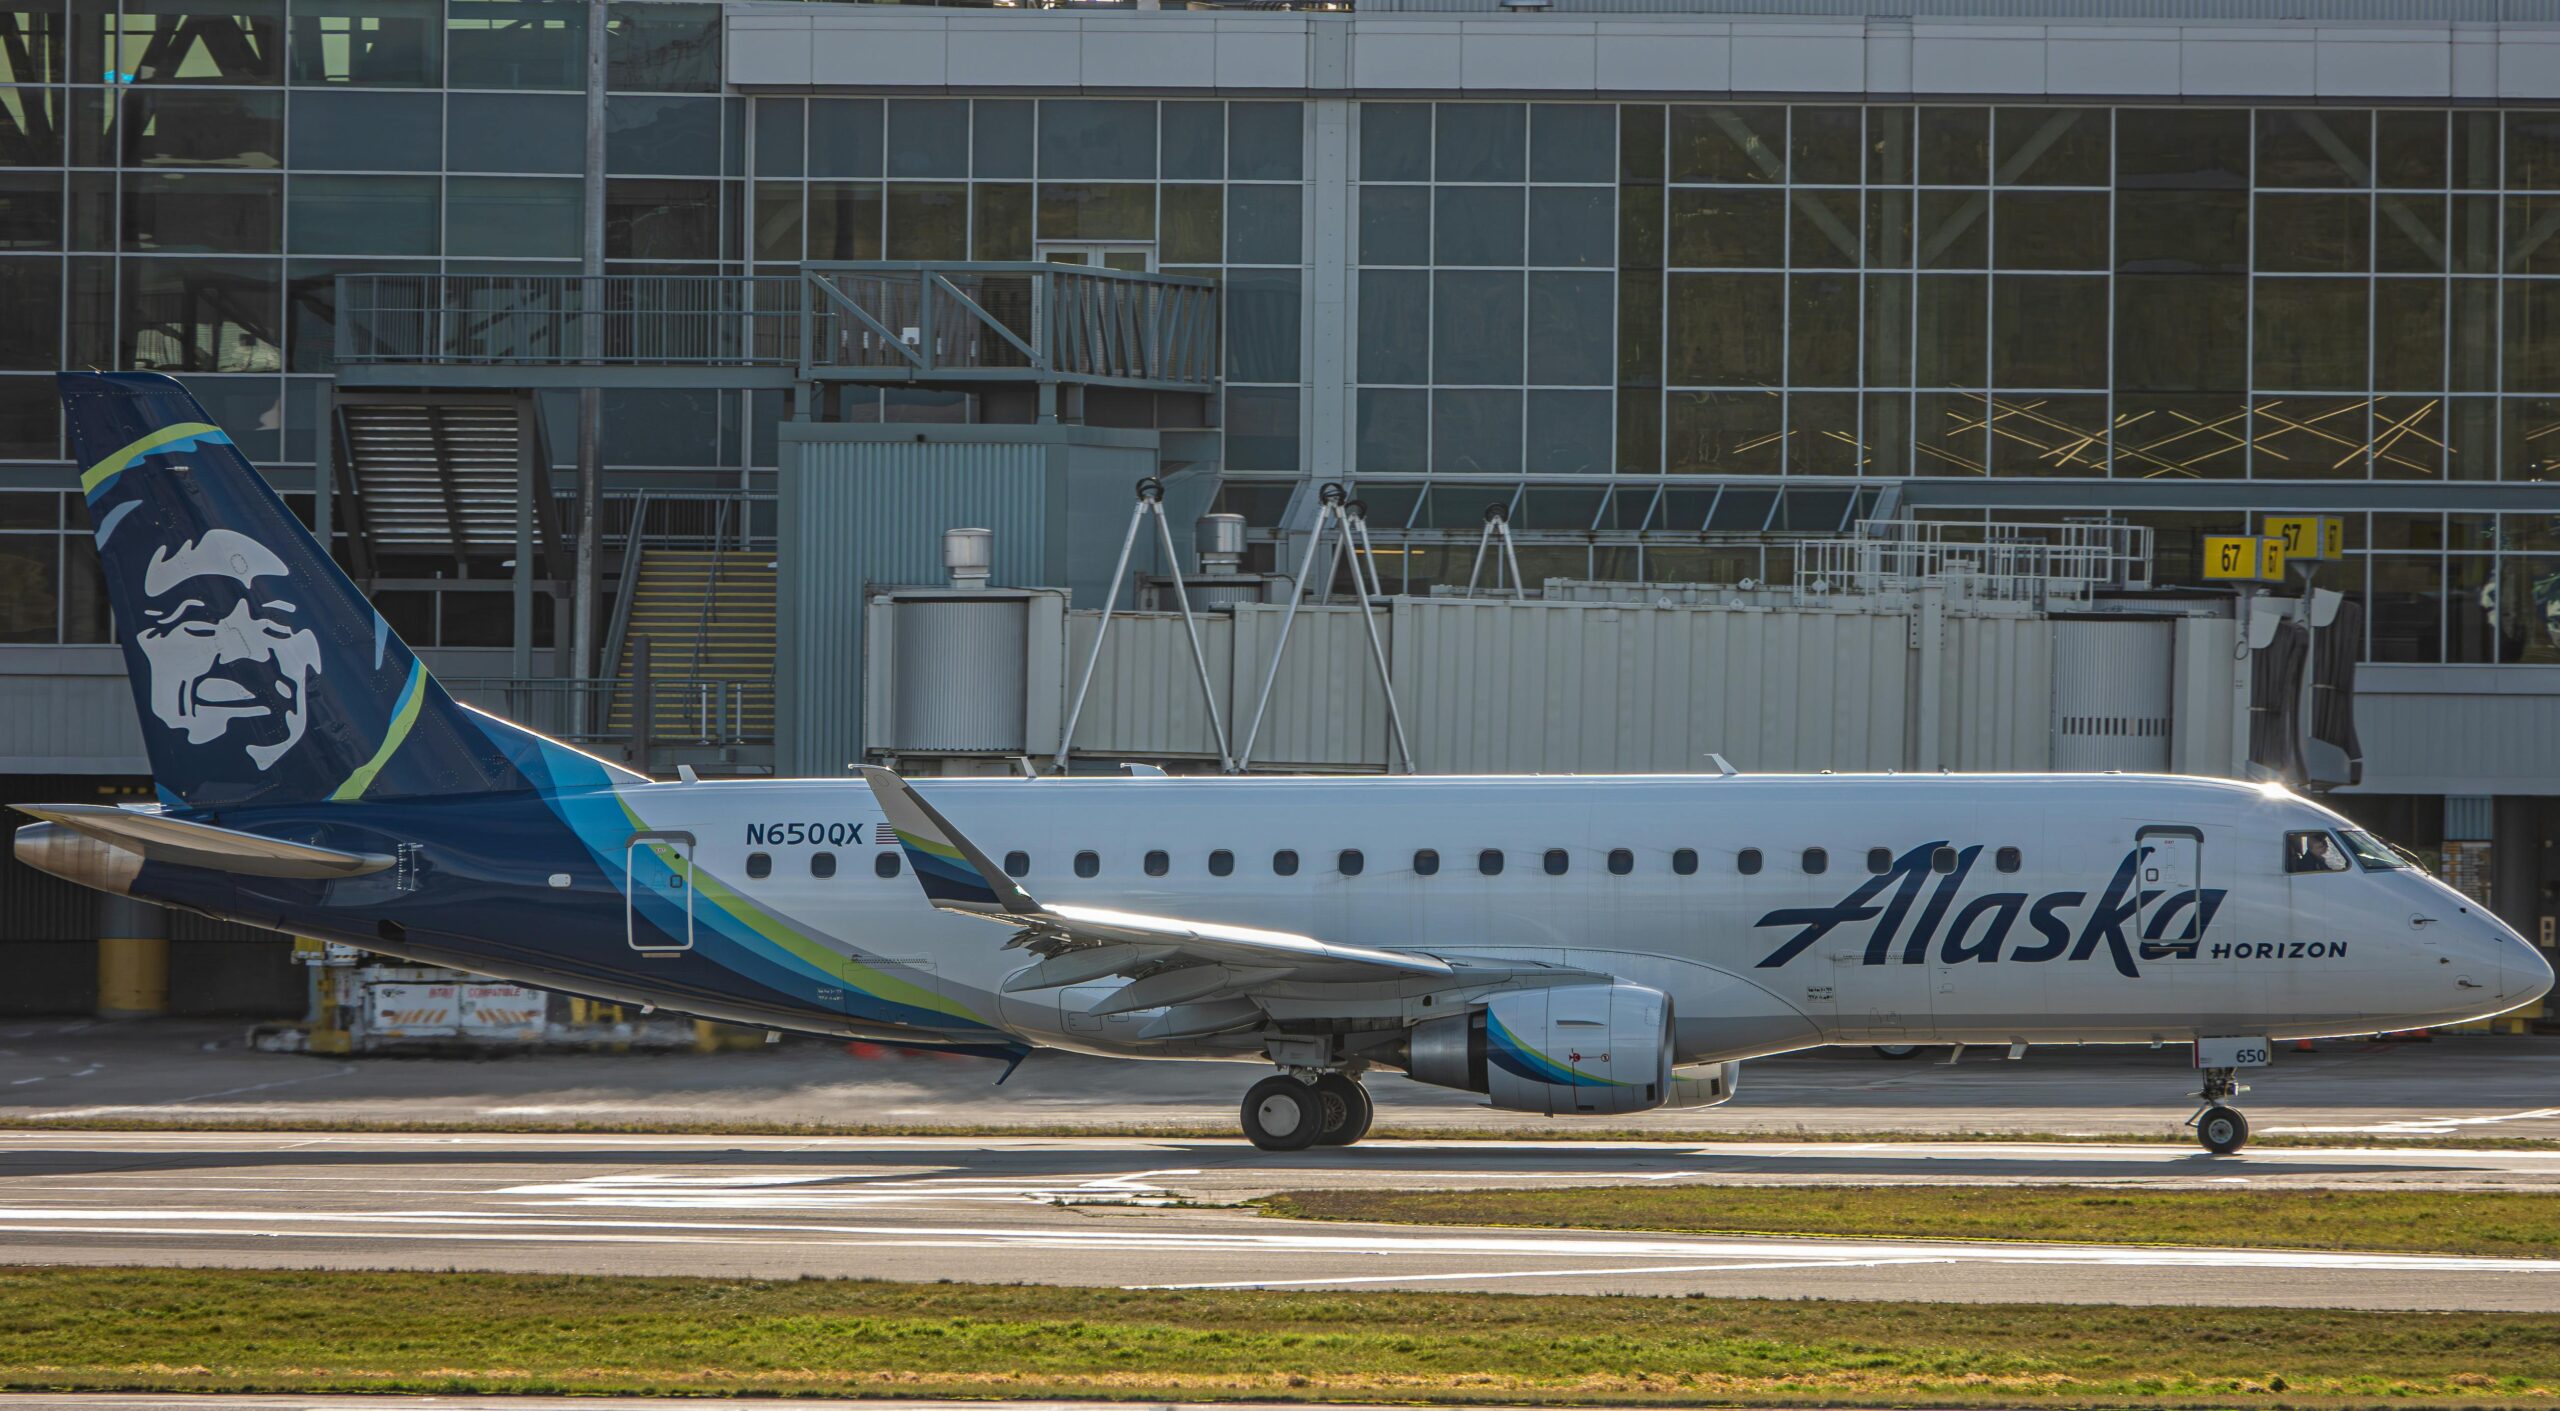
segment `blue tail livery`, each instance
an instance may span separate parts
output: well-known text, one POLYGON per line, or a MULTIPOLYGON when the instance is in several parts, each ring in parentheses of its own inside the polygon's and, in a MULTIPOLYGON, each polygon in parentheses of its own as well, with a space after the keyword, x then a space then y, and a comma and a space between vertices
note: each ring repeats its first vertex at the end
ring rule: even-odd
POLYGON ((165 800, 200 808, 515 790, 529 784, 487 722, 456 704, 181 384, 155 373, 62 373, 60 380, 74 454, 155 777, 165 800))

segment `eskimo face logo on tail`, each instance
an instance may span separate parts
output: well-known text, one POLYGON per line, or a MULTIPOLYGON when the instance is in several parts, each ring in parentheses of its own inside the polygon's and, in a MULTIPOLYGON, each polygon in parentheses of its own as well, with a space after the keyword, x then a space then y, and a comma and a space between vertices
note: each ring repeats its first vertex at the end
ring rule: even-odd
POLYGON ((196 746, 225 742, 242 749, 255 768, 263 773, 304 738, 311 679, 322 671, 320 645, 314 630, 297 622, 290 572, 274 552, 235 530, 213 529, 199 539, 155 550, 145 570, 143 619, 134 640, 149 665, 149 701, 152 715, 196 746))
POLYGON ((2085 915, 2072 915, 2090 901, 2086 891, 2057 891, 2038 896, 2006 890, 1960 899, 1967 880, 1984 848, 1977 844, 1954 851, 1952 867, 1939 872, 1933 864, 1949 844, 1940 840, 1911 849, 1832 906, 1773 909, 1754 923, 1756 928, 1794 927, 1794 932, 1754 968, 1780 968, 1834 932, 1863 933, 1863 965, 1928 963, 1967 963, 2087 961, 2104 951, 2119 975, 2138 978, 2137 951, 2141 960, 2194 959, 2225 897, 2225 888, 2190 888, 2174 892, 2139 885, 2149 845, 2130 849, 2085 915))

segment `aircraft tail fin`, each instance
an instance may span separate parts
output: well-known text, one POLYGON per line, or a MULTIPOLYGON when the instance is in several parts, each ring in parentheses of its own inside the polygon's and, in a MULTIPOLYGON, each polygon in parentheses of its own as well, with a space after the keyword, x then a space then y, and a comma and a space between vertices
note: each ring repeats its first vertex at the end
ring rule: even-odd
POLYGON ((59 384, 84 494, 156 781, 165 803, 205 808, 529 789, 539 739, 455 703, 180 382, 154 373, 62 373, 59 384))

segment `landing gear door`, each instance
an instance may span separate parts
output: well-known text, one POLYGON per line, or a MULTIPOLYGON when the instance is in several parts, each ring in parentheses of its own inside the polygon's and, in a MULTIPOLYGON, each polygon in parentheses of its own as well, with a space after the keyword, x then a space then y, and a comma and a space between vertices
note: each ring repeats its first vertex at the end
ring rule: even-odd
POLYGON ((2196 958, 2204 920, 2201 884, 2201 831, 2187 826, 2152 826, 2137 830, 2140 939, 2139 952, 2143 959, 2196 958))
POLYGON ((646 831, 634 833, 626 845, 626 935, 632 949, 645 952, 680 952, 692 949, 694 938, 694 836, 686 832, 646 831))

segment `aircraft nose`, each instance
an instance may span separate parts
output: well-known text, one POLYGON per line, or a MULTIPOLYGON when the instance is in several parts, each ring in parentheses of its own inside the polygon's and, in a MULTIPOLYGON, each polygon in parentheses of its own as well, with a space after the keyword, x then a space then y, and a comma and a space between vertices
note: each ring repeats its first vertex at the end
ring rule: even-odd
POLYGON ((2555 981, 2554 969, 2549 959, 2536 947, 2509 930, 2502 944, 2502 979, 2506 997, 2518 1005, 2529 1004, 2541 999, 2553 989, 2555 981))

